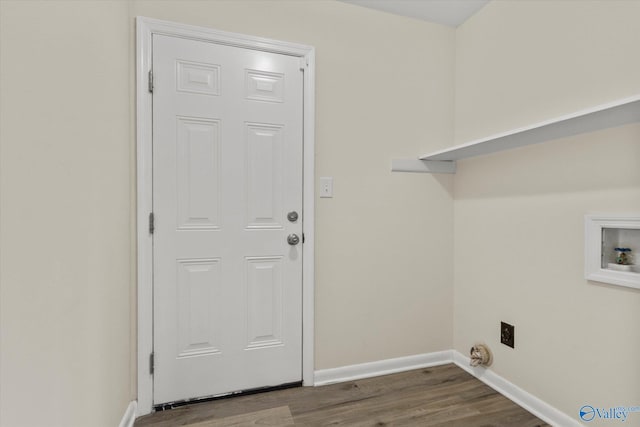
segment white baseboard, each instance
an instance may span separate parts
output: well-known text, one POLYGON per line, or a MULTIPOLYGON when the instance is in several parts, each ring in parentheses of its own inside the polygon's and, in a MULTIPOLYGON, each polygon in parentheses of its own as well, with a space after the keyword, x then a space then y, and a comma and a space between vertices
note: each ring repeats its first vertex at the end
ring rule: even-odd
POLYGON ((454 350, 443 351, 384 360, 315 371, 315 386, 325 385, 384 375, 416 369, 453 363, 515 403, 551 425, 561 427, 582 427, 581 423, 559 410, 513 384, 489 369, 481 367, 471 367, 469 358, 454 350))
POLYGON ((359 379, 384 375, 422 368, 447 364, 453 361, 452 350, 443 351, 416 355, 384 360, 315 371, 314 376, 314 385, 317 386, 349 381, 359 379))
POLYGON ((119 427, 133 427, 136 417, 137 405, 137 401, 131 401, 128 406, 120 422, 119 427))
POLYGON ((507 398, 549 424, 553 426, 566 427, 580 427, 584 425, 572 418, 568 415, 520 388, 492 371, 482 367, 470 367, 470 359, 457 351, 453 350, 453 362, 459 367, 472 375, 507 398))

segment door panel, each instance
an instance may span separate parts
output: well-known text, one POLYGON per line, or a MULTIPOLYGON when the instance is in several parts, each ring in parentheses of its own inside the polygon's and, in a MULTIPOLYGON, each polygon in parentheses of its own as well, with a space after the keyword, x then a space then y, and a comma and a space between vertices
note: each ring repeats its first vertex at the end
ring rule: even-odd
POLYGON ((248 349, 257 349, 267 347, 283 345, 283 301, 282 297, 283 291, 282 258, 270 258, 265 257, 261 258, 246 258, 248 321, 248 349))
POLYGON ((220 124, 218 120, 209 120, 194 118, 178 117, 177 122, 176 161, 178 229, 219 229, 219 183, 220 179, 219 156, 219 132, 220 124))
POLYGON ((192 40, 153 35, 153 200, 155 220, 154 247, 154 404, 159 404, 299 381, 302 376, 302 244, 289 245, 287 235, 302 233, 302 217, 293 223, 286 219, 289 211, 302 212, 302 76, 298 58, 192 40))
POLYGON ((284 182, 283 169, 283 128, 279 126, 249 123, 247 127, 247 214, 248 220, 247 228, 255 229, 276 228, 282 229, 286 217, 283 204, 283 186, 284 182))
POLYGON ((198 260, 179 260, 177 267, 178 280, 177 284, 178 294, 177 300, 179 317, 178 318, 178 358, 192 356, 220 353, 220 325, 212 319, 215 313, 220 311, 220 307, 215 306, 222 303, 215 293, 221 285, 219 259, 206 260, 200 259, 198 260))

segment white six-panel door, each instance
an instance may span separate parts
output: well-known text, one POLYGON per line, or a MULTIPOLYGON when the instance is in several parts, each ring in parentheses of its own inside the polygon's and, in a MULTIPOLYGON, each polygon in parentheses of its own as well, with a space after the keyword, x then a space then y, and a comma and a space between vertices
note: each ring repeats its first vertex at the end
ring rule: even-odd
POLYGON ((303 77, 298 57, 159 35, 153 35, 153 204, 155 227, 153 238, 154 306, 154 404, 218 395, 237 391, 300 381, 302 377, 302 193, 303 77), (289 243, 287 237, 294 234, 301 238, 298 244, 289 243), (286 215, 297 211, 299 219, 289 220, 286 215))

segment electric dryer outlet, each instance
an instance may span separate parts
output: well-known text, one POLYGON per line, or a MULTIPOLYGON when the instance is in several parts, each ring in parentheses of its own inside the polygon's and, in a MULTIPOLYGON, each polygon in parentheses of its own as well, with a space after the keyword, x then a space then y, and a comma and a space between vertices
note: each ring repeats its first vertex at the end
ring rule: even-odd
POLYGON ((500 334, 501 338, 501 343, 506 345, 514 349, 514 326, 504 322, 501 322, 500 334))

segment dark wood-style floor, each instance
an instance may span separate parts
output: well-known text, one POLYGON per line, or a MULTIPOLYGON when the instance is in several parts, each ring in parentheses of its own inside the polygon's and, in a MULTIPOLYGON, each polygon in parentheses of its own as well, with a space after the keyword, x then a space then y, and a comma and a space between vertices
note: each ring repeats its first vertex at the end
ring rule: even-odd
POLYGON ((199 403, 154 413, 137 419, 135 427, 153 426, 162 427, 179 426, 202 427, 243 426, 395 426, 526 427, 549 426, 542 421, 493 390, 457 366, 453 364, 319 387, 302 387, 199 403))

